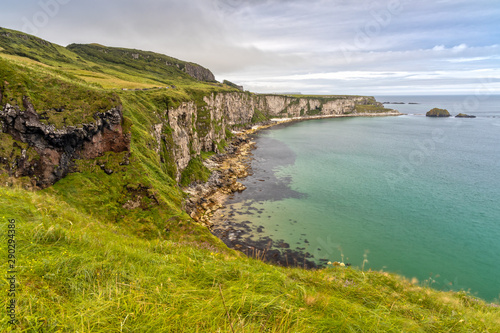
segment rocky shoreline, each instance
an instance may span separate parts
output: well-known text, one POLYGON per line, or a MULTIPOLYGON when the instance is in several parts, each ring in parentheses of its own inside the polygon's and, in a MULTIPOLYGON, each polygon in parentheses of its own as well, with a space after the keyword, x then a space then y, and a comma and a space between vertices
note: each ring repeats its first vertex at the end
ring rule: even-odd
POLYGON ((210 228, 214 225, 211 219, 215 211, 222 207, 227 196, 235 192, 240 192, 244 190, 245 186, 237 181, 238 179, 245 178, 248 174, 251 158, 250 159, 251 151, 254 147, 254 143, 248 137, 246 132, 237 135, 228 146, 225 154, 218 154, 204 161, 205 166, 210 169, 212 173, 208 181, 204 183, 193 184, 183 190, 190 196, 185 203, 185 209, 194 220, 210 228))
POLYGON ((281 240, 274 240, 268 237, 264 237, 254 241, 252 237, 255 232, 248 226, 249 222, 235 223, 227 221, 224 216, 216 213, 219 209, 223 208, 226 201, 233 193, 245 191, 246 187, 238 181, 251 175, 252 150, 255 149, 255 143, 251 139, 251 135, 259 130, 282 124, 313 119, 353 116, 396 116, 401 114, 395 111, 394 113, 376 114, 340 115, 332 116, 318 116, 276 119, 247 128, 240 132, 234 132, 235 136, 227 147, 225 153, 212 156, 204 161, 205 166, 213 172, 208 181, 204 183, 192 184, 188 187, 183 189, 189 196, 185 203, 185 209, 193 220, 206 226, 209 230, 229 247, 240 251, 248 256, 283 266, 299 266, 305 268, 316 268, 323 265, 310 260, 314 257, 306 252, 291 250, 288 244, 281 240))
POLYGON ((222 215, 215 212, 224 207, 224 203, 233 193, 242 191, 247 188, 238 181, 251 174, 252 150, 256 148, 254 143, 249 136, 259 129, 266 128, 279 123, 273 122, 238 133, 226 150, 226 154, 220 154, 206 160, 205 165, 213 172, 207 183, 194 184, 183 190, 190 195, 185 205, 186 210, 194 220, 206 226, 209 230, 229 247, 240 251, 248 256, 282 266, 298 266, 306 268, 316 268, 317 264, 307 258, 312 258, 312 255, 289 249, 289 245, 281 240, 274 240, 268 237, 260 238, 256 240, 251 239, 254 233, 247 222, 238 223, 230 222, 222 215))

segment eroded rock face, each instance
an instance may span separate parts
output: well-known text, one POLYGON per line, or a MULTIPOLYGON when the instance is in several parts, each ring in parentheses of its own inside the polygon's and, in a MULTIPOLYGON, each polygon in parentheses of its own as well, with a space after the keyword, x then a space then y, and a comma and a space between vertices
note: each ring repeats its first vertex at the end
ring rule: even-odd
POLYGON ((198 65, 192 65, 186 62, 185 66, 184 71, 191 76, 196 79, 200 81, 205 81, 210 82, 215 81, 215 77, 213 73, 210 70, 198 65))
POLYGON ((172 134, 173 138, 174 146, 169 149, 173 149, 174 157, 178 172, 175 179, 180 182, 180 174, 187 166, 193 154, 199 154, 201 151, 200 141, 195 127, 197 115, 197 108, 195 102, 189 102, 181 104, 178 108, 168 110, 168 124, 173 130, 172 134))
POLYGON ((256 104, 253 96, 248 94, 234 92, 236 93, 214 94, 204 97, 204 101, 207 103, 207 107, 211 110, 216 110, 215 119, 220 119, 224 120, 225 124, 232 125, 236 125, 249 124, 251 121, 255 111, 256 104))
POLYGON ((263 96, 258 96, 256 103, 258 109, 267 111, 271 115, 277 117, 305 117, 319 115, 326 116, 347 114, 355 112, 356 105, 364 105, 377 103, 372 98, 368 97, 349 96, 345 97, 327 99, 303 98, 274 95, 267 95, 263 96))
POLYGON ((158 143, 157 151, 160 149, 160 135, 164 126, 169 126, 172 130, 172 143, 171 147, 177 168, 176 178, 179 182, 181 173, 187 166, 190 160, 204 151, 213 151, 220 154, 220 146, 226 139, 226 128, 234 126, 247 126, 252 124, 252 119, 257 111, 273 118, 298 117, 330 116, 356 113, 356 105, 374 105, 382 107, 381 103, 375 102, 374 98, 357 96, 346 96, 327 98, 304 98, 275 95, 260 95, 236 92, 212 94, 203 98, 204 106, 200 106, 193 102, 186 102, 175 108, 171 108, 166 111, 166 120, 164 124, 157 124, 151 130, 158 143))
POLYGON ((23 102, 26 111, 22 111, 19 107, 6 104, 0 112, 0 120, 2 124, 2 132, 10 135, 15 140, 25 143, 37 153, 40 158, 30 159, 22 156, 15 161, 13 165, 9 165, 3 169, 10 173, 16 167, 15 177, 29 176, 36 180, 36 185, 43 188, 49 186, 65 176, 71 171, 74 159, 89 159, 97 157, 108 151, 117 152, 130 151, 130 135, 123 132, 122 124, 123 118, 121 110, 116 108, 95 115, 96 122, 89 124, 84 124, 82 128, 70 126, 62 129, 57 129, 52 125, 47 125, 40 122, 39 116, 35 111, 33 106, 26 97, 23 102))

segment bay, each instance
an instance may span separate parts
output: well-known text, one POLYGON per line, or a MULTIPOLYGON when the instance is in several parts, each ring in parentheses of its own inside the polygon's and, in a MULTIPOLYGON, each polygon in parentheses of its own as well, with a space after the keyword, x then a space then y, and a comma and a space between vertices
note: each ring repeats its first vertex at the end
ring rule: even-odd
POLYGON ((266 237, 282 240, 296 250, 310 253, 315 261, 344 261, 365 270, 369 268, 394 272, 441 290, 466 290, 486 300, 498 300, 500 293, 500 117, 500 96, 380 96, 376 100, 404 103, 387 105, 408 114, 400 117, 323 119, 306 121, 262 131, 254 138, 257 145, 252 163, 253 175, 242 181, 248 189, 227 201, 228 210, 238 211, 232 222, 250 221, 253 239, 266 237), (428 118, 422 115, 433 107, 447 108, 452 114, 465 113, 477 115, 475 119, 451 118, 442 119, 428 118))

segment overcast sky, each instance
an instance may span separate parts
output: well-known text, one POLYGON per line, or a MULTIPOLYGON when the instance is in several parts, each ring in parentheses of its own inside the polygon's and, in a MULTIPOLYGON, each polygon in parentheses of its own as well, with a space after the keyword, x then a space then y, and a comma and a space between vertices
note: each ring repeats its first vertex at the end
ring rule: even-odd
POLYGON ((64 46, 73 43, 98 43, 110 46, 133 48, 155 51, 184 60, 195 62, 210 69, 219 81, 226 79, 244 85, 245 89, 255 92, 299 92, 313 94, 401 95, 500 93, 500 0, 235 0, 1 0, 0 26, 26 32, 64 46))

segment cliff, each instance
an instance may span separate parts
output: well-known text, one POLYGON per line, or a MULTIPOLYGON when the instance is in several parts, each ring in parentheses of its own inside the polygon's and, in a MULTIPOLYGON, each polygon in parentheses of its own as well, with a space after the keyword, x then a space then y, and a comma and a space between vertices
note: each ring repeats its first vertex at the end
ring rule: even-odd
POLYGON ((156 138, 157 144, 156 151, 160 152, 162 143, 172 142, 171 147, 176 165, 176 180, 180 181, 181 173, 188 165, 192 158, 198 156, 203 152, 222 152, 227 140, 228 130, 250 125, 259 121, 275 118, 295 118, 306 119, 320 116, 365 115, 398 114, 394 110, 386 109, 372 97, 352 96, 341 96, 293 97, 277 95, 264 95, 236 92, 216 93, 205 96, 199 101, 191 101, 182 103, 177 107, 168 108, 164 114, 164 121, 154 125, 152 135, 156 138), (169 138, 161 134, 167 127, 171 129, 169 138))
POLYGON ((369 114, 387 114, 393 110, 386 109, 372 97, 352 96, 292 96, 255 94, 239 91, 240 87, 203 81, 214 81, 214 75, 204 67, 152 52, 103 46, 96 44, 72 44, 65 48, 23 33, 0 28, 0 119, 2 143, 0 173, 15 178, 27 177, 38 187, 47 187, 74 171, 79 171, 76 161, 96 159, 108 152, 118 153, 130 150, 132 135, 129 128, 124 129, 125 116, 131 118, 131 125, 145 130, 135 134, 141 146, 137 151, 152 150, 149 160, 154 157, 165 175, 178 183, 199 178, 188 173, 201 165, 201 154, 206 152, 223 153, 232 130, 277 118, 301 118, 369 114), (152 144, 142 145, 146 135, 152 144))
MULTIPOLYGON (((202 152, 223 153, 231 129, 252 125, 259 121, 275 118, 299 118, 304 119, 321 116, 360 115, 366 106, 371 108, 371 113, 382 114, 392 110, 384 109, 371 97, 349 96, 317 97, 291 97, 275 95, 261 95, 237 92, 208 94, 197 101, 180 102, 179 106, 159 110, 157 115, 160 122, 153 124, 150 133, 156 143, 154 150, 164 164, 176 165, 170 173, 177 182, 181 182, 181 175, 192 159, 200 156, 202 152)), ((123 117, 121 108, 113 108, 105 112, 94 113, 95 122, 81 124, 80 127, 68 126, 58 129, 53 125, 42 123, 32 103, 25 97, 23 102, 25 110, 7 103, 0 112, 0 120, 3 125, 2 136, 10 135, 12 139, 26 144, 35 156, 30 159, 26 157, 25 149, 21 149, 21 153, 10 157, 4 156, 3 168, 10 176, 19 177, 27 176, 33 178, 37 186, 45 187, 54 183, 70 172, 75 159, 93 159, 108 151, 115 152, 129 151, 130 147, 130 134, 123 131, 123 117)))
MULTIPOLYGON (((245 93, 215 82, 206 83, 191 77, 185 64, 142 51, 112 49, 97 45, 83 47, 85 52, 56 45, 22 33, 0 28, 0 215, 9 228, 9 250, 18 241, 18 254, 15 262, 19 288, 15 290, 17 326, 8 325, 9 316, 0 316, 1 331, 78 331, 85 327, 90 331, 143 331, 146 326, 152 331, 231 331, 235 327, 250 332, 266 330, 275 332, 360 331, 500 331, 498 305, 486 303, 465 293, 444 293, 417 286, 396 275, 345 267, 311 270, 277 267, 249 258, 227 247, 206 228, 188 215, 186 197, 179 184, 207 178, 202 159, 216 152, 239 150, 250 142, 235 137, 233 145, 226 147, 232 132, 266 122, 273 118, 301 118, 398 114, 384 108, 372 98, 356 96, 282 96, 245 93), (25 190, 29 182, 44 189, 40 191, 25 190)), ((213 186, 237 185, 235 177, 242 177, 246 171, 227 165, 219 178, 211 177, 213 186)), ((4 291, 14 284, 10 276, 4 283, 4 291)), ((252 256, 259 259, 264 256, 254 249, 252 256)), ((200 71, 199 77, 210 78, 207 72, 200 71)))
POLYGON ((198 65, 189 63, 186 63, 184 67, 184 71, 192 77, 200 81, 204 81, 209 82, 216 81, 214 75, 210 70, 198 65))
POLYGON ((105 112, 95 114, 95 122, 84 124, 80 127, 70 126, 58 130, 52 125, 47 125, 40 122, 40 117, 29 100, 24 98, 25 112, 17 106, 13 106, 7 103, 0 112, 0 136, 3 146, 0 163, 9 176, 17 178, 22 177, 30 177, 35 185, 42 188, 53 184, 67 175, 72 169, 75 159, 91 159, 100 156, 106 152, 121 152, 130 150, 130 135, 124 132, 122 127, 123 119, 120 108, 114 108, 105 112))

